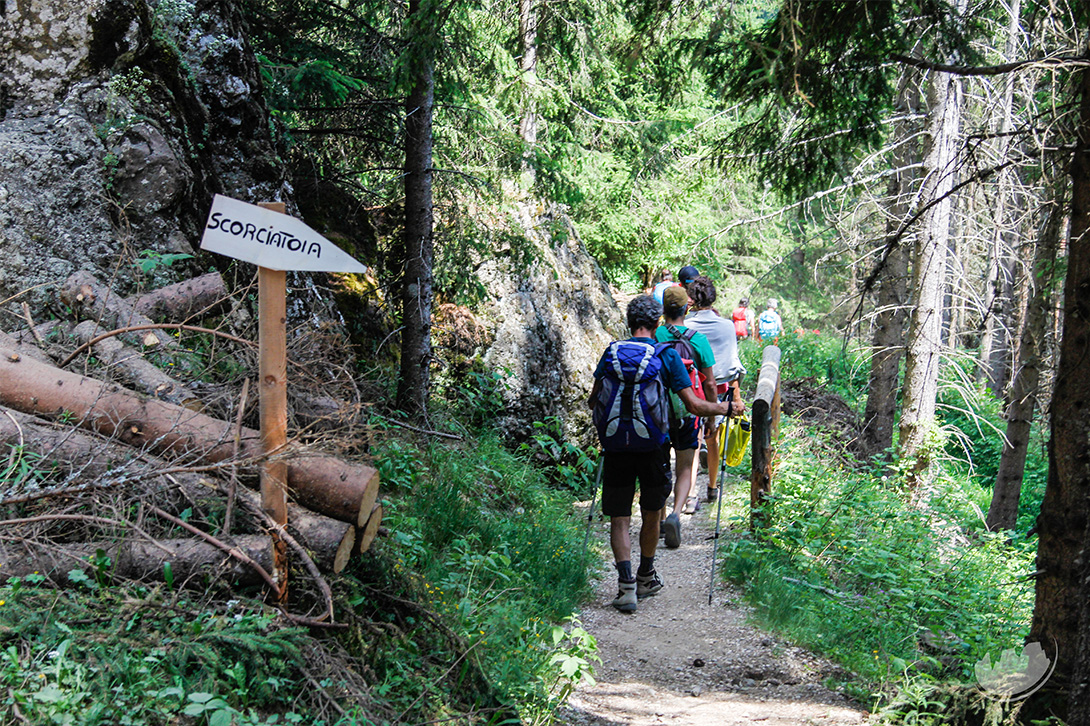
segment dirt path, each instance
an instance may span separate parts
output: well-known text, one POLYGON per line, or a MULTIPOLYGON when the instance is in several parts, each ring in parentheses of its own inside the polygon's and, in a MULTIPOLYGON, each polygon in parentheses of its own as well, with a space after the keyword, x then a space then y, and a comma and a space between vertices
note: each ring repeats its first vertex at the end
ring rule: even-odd
MULTIPOLYGON (((597 639, 602 663, 596 670, 597 685, 580 686, 561 715, 561 722, 569 725, 646 724, 689 724, 703 726, 759 723, 774 726, 802 724, 862 724, 867 714, 840 694, 823 687, 823 681, 838 670, 836 666, 745 623, 747 612, 736 594, 717 580, 712 606, 707 603, 716 509, 706 503, 695 516, 682 515, 682 545, 677 550, 659 549, 655 564, 666 585, 659 595, 640 601, 637 613, 621 614, 609 605, 617 590, 611 556, 604 564, 595 599, 580 613, 583 625, 597 639)), ((608 524, 595 521, 590 537, 607 542, 608 524)), ((723 502, 723 530, 733 505, 723 502)), ((633 542, 640 526, 638 514, 633 519, 633 542)), ((707 479, 702 473, 697 490, 704 493, 707 479)), ((730 486, 743 486, 735 477, 730 486)))

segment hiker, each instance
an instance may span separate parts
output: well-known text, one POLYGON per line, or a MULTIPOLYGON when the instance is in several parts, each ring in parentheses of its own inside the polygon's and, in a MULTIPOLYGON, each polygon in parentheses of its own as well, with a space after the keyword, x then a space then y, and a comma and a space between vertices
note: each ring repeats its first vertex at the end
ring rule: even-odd
POLYGON ((778 306, 778 299, 773 298, 769 300, 767 309, 761 313, 757 320, 757 331, 760 341, 765 344, 770 342, 774 345, 778 344, 778 339, 783 330, 782 320, 776 310, 778 306))
POLYGON ((671 272, 664 269, 661 274, 662 281, 655 285, 651 293, 656 301, 662 305, 663 293, 667 288, 678 284, 673 281, 671 272))
MULTIPOLYGON (((715 360, 713 372, 717 384, 716 393, 719 401, 727 401, 732 407, 731 416, 741 415, 745 409, 740 390, 740 382, 746 371, 739 358, 736 329, 738 324, 738 310, 733 311, 734 324, 717 315, 712 307, 717 295, 714 285, 707 276, 700 276, 689 285, 690 311, 685 318, 685 325, 703 334, 711 346, 715 360)), ((717 480, 719 471, 717 464, 721 444, 718 435, 722 419, 710 418, 705 421, 704 434, 707 451, 716 453, 707 462, 709 481, 707 491, 707 502, 715 502, 718 496, 717 480)), ((741 302, 743 306, 747 302, 744 298, 741 302)), ((701 458, 705 457, 702 449, 701 458)))
POLYGON ((732 312, 732 319, 735 329, 737 342, 748 338, 753 327, 754 314, 748 306, 748 298, 741 298, 738 305, 732 312))
POLYGON ((698 269, 690 265, 688 265, 681 268, 678 273, 678 283, 683 287, 687 288, 690 283, 700 275, 698 269))
MULTIPOLYGON (((663 325, 656 330, 656 340, 674 347, 689 369, 690 385, 694 395, 711 402, 716 402, 716 385, 713 369, 715 358, 710 344, 704 335, 685 326, 686 314, 690 300, 683 286, 667 289, 664 295, 663 325)), ((679 548, 681 528, 680 514, 693 514, 699 506, 699 499, 689 496, 693 481, 693 464, 699 447, 700 421, 675 405, 671 411, 670 438, 675 458, 674 504, 672 513, 664 517, 662 526, 666 546, 671 549, 679 548)))
POLYGON ((698 399, 692 392, 690 378, 677 352, 653 339, 662 309, 652 296, 635 297, 627 306, 627 322, 632 336, 629 340, 612 343, 603 354, 594 373, 595 381, 588 401, 603 449, 602 494, 602 513, 610 517, 610 539, 619 581, 618 594, 611 604, 621 612, 635 612, 638 600, 661 591, 663 582, 653 566, 659 535, 659 519, 671 488, 664 464, 668 464, 669 393, 677 393, 689 412, 699 416, 712 416, 727 412, 726 405, 698 399), (633 574, 631 559, 631 511, 637 479, 640 486, 641 529, 639 534, 640 564, 633 574))

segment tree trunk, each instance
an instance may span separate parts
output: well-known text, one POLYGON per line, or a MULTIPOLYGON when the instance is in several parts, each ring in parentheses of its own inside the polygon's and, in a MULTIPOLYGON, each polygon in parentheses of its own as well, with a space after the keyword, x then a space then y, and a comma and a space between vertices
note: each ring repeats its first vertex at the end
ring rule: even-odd
MULTIPOLYGON (((100 364, 108 370, 117 371, 126 382, 142 392, 165 401, 200 411, 203 406, 196 396, 178 381, 172 378, 144 358, 140 351, 125 344, 116 337, 110 337, 99 341, 92 346, 94 353, 100 364)), ((85 321, 74 327, 73 332, 81 344, 86 344, 99 335, 108 332, 93 321, 85 321)))
POLYGON ((402 343, 399 381, 396 406, 416 418, 426 417, 430 383, 432 302, 433 290, 433 246, 432 153, 433 147, 432 124, 434 101, 434 49, 436 27, 429 8, 422 0, 410 0, 408 22, 411 39, 412 86, 406 105, 405 148, 405 216, 404 243, 406 262, 402 301, 402 343))
MULTIPOLYGON (((31 539, 18 544, 0 545, 0 583, 14 576, 24 577, 36 572, 61 585, 69 584, 69 574, 76 569, 95 577, 95 554, 101 549, 111 561, 107 575, 141 580, 164 581, 168 562, 172 580, 178 588, 193 579, 196 587, 207 588, 206 575, 225 579, 234 586, 256 585, 263 582, 255 570, 209 542, 197 538, 167 539, 152 542, 134 537, 123 541, 109 541, 44 545, 31 539)), ((345 546, 342 532, 338 528, 324 533, 311 532, 319 537, 304 543, 319 569, 328 572, 340 573, 351 551, 352 545, 345 546), (337 559, 342 558, 338 570, 337 559)), ((267 570, 273 569, 268 535, 243 535, 225 540, 267 570)), ((354 529, 349 525, 337 522, 339 526, 354 529)))
POLYGON ((986 524, 990 531, 1013 529, 1016 524, 1026 458, 1040 380, 1041 344, 1048 331, 1054 271, 1059 239, 1066 214, 1066 184, 1058 185, 1059 190, 1046 215, 1046 219, 1034 255, 1032 274, 1027 276, 1029 302, 1021 333, 1016 367, 1007 412, 1006 435, 986 524))
MULTIPOLYGON (((78 272, 71 275, 58 291, 58 298, 74 311, 84 313, 108 330, 132 326, 153 324, 152 320, 135 311, 132 304, 85 272, 78 272)), ((179 342, 164 330, 146 330, 123 334, 121 338, 134 347, 155 347, 159 350, 176 350, 179 342)))
MULTIPOLYGON (((1014 235, 1012 208, 1016 175, 1014 168, 1005 168, 998 173, 994 216, 995 227, 989 252, 988 289, 985 294, 988 304, 984 314, 985 326, 979 350, 979 358, 976 379, 984 382, 993 395, 1002 397, 1010 377, 1012 340, 1009 332, 1011 328, 1007 319, 1012 309, 1013 282, 1016 262, 1013 252, 1014 235)), ((1011 135, 1015 79, 1013 75, 1003 77, 1004 86, 1001 112, 995 130, 995 154, 997 159, 1004 160, 1008 158, 1011 135)), ((1012 0, 1009 9, 1010 18, 1005 47, 1005 60, 1015 61, 1023 32, 1021 26, 1020 0, 1012 0)))
POLYGON ((179 322, 194 317, 219 311, 229 299, 225 284, 219 272, 210 272, 192 279, 169 285, 128 300, 134 311, 157 321, 179 322))
POLYGON ((1080 619, 1085 587, 1082 582, 1090 573, 1087 564, 1088 511, 1090 507, 1090 460, 1087 443, 1090 439, 1090 376, 1086 375, 1090 343, 1090 74, 1084 69, 1078 77, 1080 100, 1078 134, 1071 164, 1072 198, 1062 340, 1059 363, 1051 407, 1051 430, 1048 480, 1038 522, 1039 543, 1038 547, 1035 609, 1029 639, 1039 643, 1056 663, 1056 670, 1046 686, 1033 697, 1045 702, 1055 698, 1062 719, 1070 692, 1075 694, 1075 706, 1084 714, 1088 709, 1085 683, 1090 676, 1090 650, 1079 649, 1080 635, 1086 643, 1090 622, 1080 619))
MULTIPOLYGON (((0 402, 27 413, 45 415, 67 414, 77 425, 116 439, 128 445, 214 463, 229 459, 234 453, 234 425, 172 404, 142 397, 128 390, 53 368, 0 347, 0 402)), ((301 505, 331 517, 360 526, 365 525, 378 494, 379 477, 375 470, 362 465, 352 464, 330 456, 306 453, 295 455, 290 450, 285 452, 288 468, 288 481, 291 493, 301 505)), ((263 455, 259 432, 243 427, 237 454, 243 458, 260 459, 263 455)))
MULTIPOLYGON (((900 364, 904 351, 904 335, 909 301, 908 278, 908 246, 903 239, 890 253, 878 282, 876 318, 872 341, 872 354, 868 393, 861 434, 862 449, 869 458, 882 455, 892 448, 900 364)), ((915 129, 911 117, 919 112, 919 73, 914 69, 905 69, 900 81, 896 113, 904 118, 893 124, 893 139, 897 147, 891 163, 898 169, 903 169, 917 160, 919 153, 918 145, 909 140, 915 129)), ((886 232, 893 235, 907 219, 916 174, 912 171, 901 171, 891 177, 889 185, 886 232)))
POLYGON ((945 73, 933 73, 929 89, 930 136, 925 164, 926 176, 921 202, 933 205, 923 216, 914 254, 913 286, 916 297, 907 343, 903 405, 900 426, 899 457, 912 461, 910 471, 919 474, 930 466, 931 452, 927 441, 934 428, 938 376, 942 351, 942 312, 947 247, 954 202, 951 193, 959 134, 961 109, 960 81, 945 73))
POLYGON ((536 72, 537 64, 537 32, 538 20, 534 0, 519 0, 519 32, 521 51, 520 67, 524 92, 522 115, 519 127, 519 133, 525 146, 523 157, 523 173, 531 185, 534 179, 534 171, 532 163, 533 149, 536 145, 539 125, 536 100, 537 86, 536 72))

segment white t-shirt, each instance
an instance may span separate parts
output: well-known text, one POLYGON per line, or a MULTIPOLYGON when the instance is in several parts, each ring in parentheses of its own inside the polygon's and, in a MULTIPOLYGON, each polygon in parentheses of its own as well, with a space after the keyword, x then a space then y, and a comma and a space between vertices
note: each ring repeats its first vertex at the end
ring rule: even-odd
POLYGON ((713 370, 717 384, 729 382, 741 378, 746 372, 739 358, 735 327, 732 321, 721 317, 711 309, 689 312, 685 319, 685 326, 704 334, 710 343, 715 359, 713 370))

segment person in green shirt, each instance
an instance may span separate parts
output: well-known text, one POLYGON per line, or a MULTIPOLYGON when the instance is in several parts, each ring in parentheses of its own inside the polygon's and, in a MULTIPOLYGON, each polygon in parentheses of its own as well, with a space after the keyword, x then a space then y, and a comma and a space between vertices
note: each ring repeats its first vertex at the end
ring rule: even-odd
MULTIPOLYGON (((676 286, 665 289, 663 303, 663 324, 657 328, 655 336, 658 342, 671 344, 683 358, 691 359, 699 373, 705 401, 717 401, 716 382, 713 371, 716 359, 706 335, 690 330, 683 324, 690 301, 684 287, 676 286)), ((700 420, 681 410, 670 425, 670 442, 675 454, 674 511, 667 516, 664 508, 662 529, 667 547, 673 549, 680 546, 681 513, 693 514, 700 504, 697 497, 689 497, 693 482, 694 462, 699 446, 700 420)))

